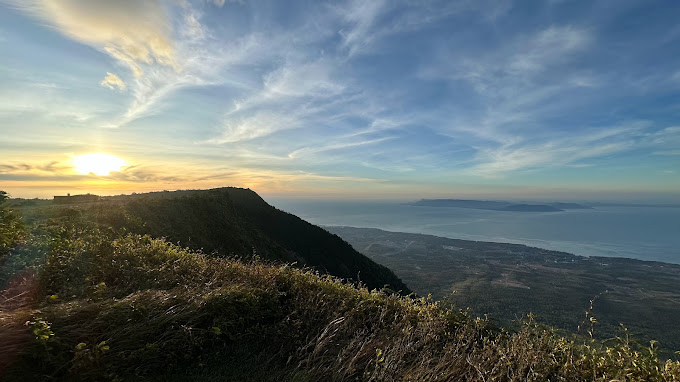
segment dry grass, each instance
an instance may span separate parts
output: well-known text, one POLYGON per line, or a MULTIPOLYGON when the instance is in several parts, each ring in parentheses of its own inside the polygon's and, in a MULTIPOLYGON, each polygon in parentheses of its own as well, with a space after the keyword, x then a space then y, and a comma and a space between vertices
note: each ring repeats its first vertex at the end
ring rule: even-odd
POLYGON ((566 338, 529 320, 520 331, 511 333, 460 312, 447 311, 429 299, 414 299, 356 287, 311 271, 253 261, 211 257, 179 248, 162 240, 133 235, 122 236, 89 228, 64 228, 49 239, 46 256, 36 278, 28 278, 32 297, 15 287, 4 290, 0 319, 0 351, 12 366, 6 367, 6 380, 92 380, 381 381, 613 381, 680 381, 680 362, 660 362, 654 348, 635 348, 626 336, 606 346, 590 339, 566 338))

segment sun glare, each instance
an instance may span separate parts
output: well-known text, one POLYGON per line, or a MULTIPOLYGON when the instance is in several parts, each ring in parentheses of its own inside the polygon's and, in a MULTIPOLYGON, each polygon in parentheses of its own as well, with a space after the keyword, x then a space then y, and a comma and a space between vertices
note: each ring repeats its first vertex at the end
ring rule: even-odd
POLYGON ((74 157, 73 164, 75 171, 81 174, 93 174, 103 176, 109 175, 110 172, 115 172, 120 171, 122 167, 127 163, 124 160, 116 156, 104 153, 91 153, 74 157))

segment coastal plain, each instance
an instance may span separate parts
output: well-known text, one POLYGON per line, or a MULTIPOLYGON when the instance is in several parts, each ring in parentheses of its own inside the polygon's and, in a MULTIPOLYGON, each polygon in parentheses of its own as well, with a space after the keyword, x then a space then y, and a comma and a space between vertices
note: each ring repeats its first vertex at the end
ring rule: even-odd
POLYGON ((329 231, 340 236, 355 248, 375 261, 390 268, 418 295, 431 294, 433 298, 460 309, 470 309, 473 314, 487 315, 501 325, 516 325, 530 313, 540 322, 567 332, 604 339, 630 334, 634 340, 647 343, 654 338, 669 354, 680 348, 680 274, 680 265, 623 258, 605 257, 587 257, 515 244, 461 240, 421 234, 390 232, 372 228, 324 227, 329 231))

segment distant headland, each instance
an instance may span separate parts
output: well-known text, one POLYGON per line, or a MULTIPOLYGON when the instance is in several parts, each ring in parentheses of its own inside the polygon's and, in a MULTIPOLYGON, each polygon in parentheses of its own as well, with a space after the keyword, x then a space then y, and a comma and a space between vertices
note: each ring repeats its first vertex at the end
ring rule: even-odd
POLYGON ((591 209, 592 207, 575 203, 567 203, 557 202, 542 204, 513 203, 502 201, 486 201, 474 200, 452 199, 422 199, 415 202, 406 203, 406 205, 432 207, 452 207, 490 210, 516 212, 559 212, 572 209, 591 209))

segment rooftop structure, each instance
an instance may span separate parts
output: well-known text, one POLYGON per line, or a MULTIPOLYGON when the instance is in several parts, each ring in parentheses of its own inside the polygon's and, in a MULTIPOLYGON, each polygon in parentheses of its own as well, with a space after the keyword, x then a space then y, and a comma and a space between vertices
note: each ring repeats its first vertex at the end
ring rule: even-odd
POLYGON ((97 195, 91 194, 87 193, 89 194, 75 195, 71 196, 69 193, 65 196, 54 196, 53 203, 60 204, 80 203, 87 202, 93 202, 98 201, 100 197, 97 195))

